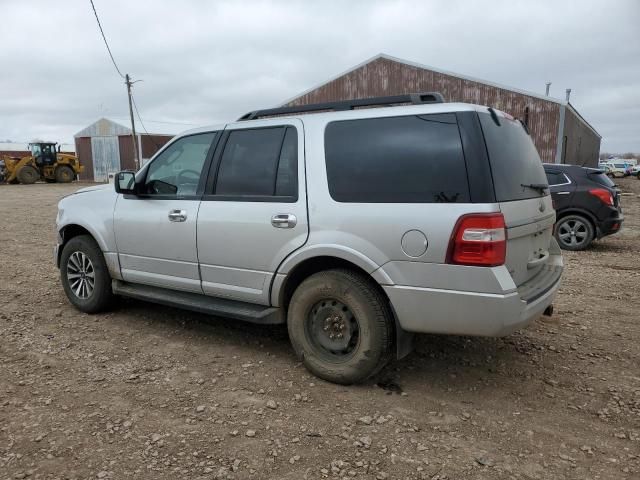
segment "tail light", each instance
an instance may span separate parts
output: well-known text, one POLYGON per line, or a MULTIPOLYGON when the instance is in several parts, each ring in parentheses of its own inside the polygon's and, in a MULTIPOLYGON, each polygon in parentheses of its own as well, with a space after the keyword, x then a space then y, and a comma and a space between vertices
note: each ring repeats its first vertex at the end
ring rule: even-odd
POLYGON ((453 264, 490 267, 504 264, 506 255, 506 232, 504 218, 502 213, 492 213, 488 214, 470 214, 461 216, 454 229, 449 245, 447 259, 447 263, 453 264))
POLYGON ((607 205, 612 206, 614 205, 614 199, 612 194, 608 190, 600 188, 596 188, 591 190, 590 188, 589 193, 597 198, 607 205))

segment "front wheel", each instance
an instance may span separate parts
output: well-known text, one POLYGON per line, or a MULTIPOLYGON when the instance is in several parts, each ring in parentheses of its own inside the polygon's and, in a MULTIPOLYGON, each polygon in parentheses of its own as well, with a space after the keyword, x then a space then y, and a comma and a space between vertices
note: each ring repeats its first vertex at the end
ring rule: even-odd
POLYGON ((590 221, 586 218, 580 215, 569 215, 560 219, 557 223, 555 231, 555 236, 561 248, 567 250, 577 251, 586 249, 592 242, 595 236, 593 227, 590 221))
POLYGON ((16 177, 20 184, 33 184, 40 178, 40 174, 38 170, 34 167, 29 165, 23 165, 17 173, 16 177))
POLYGON ((393 319, 387 300, 371 281, 363 275, 349 270, 329 270, 317 273, 304 280, 294 293, 288 309, 288 333, 296 354, 302 359, 307 369, 315 375, 328 381, 341 384, 350 384, 364 381, 382 369, 391 357, 393 334, 393 319))
POLYGON ((101 250, 93 238, 87 235, 81 235, 73 238, 66 243, 63 249, 60 262, 60 271, 63 288, 70 302, 77 308, 86 313, 95 313, 106 309, 112 302, 111 278, 101 250))
POLYGON ((55 173, 55 178, 56 182, 61 183, 69 183, 73 181, 75 177, 75 174, 71 167, 63 165, 56 168, 55 173))

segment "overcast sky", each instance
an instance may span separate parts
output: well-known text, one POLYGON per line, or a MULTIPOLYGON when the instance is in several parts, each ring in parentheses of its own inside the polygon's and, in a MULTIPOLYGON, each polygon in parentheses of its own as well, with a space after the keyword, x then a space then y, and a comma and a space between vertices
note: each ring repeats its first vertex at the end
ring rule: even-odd
MULTIPOLYGON (((334 1, 159 1, 93 0, 120 70, 144 81, 135 85, 134 92, 146 128, 176 133, 194 126, 230 121, 249 110, 273 106, 381 52, 415 62, 543 94, 547 80, 552 82, 551 95, 562 99, 566 88, 572 88, 571 102, 603 137, 602 152, 640 152, 640 0, 570 1, 334 1)), ((103 115, 127 125, 128 109, 125 86, 110 61, 88 0, 0 0, 0 140, 28 141, 36 137, 71 143, 73 134, 103 115)))

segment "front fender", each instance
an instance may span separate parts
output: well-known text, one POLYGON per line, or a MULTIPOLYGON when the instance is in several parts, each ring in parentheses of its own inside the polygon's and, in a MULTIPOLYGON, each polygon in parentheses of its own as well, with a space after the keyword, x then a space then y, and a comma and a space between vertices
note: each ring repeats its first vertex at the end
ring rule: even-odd
POLYGON ((76 193, 64 198, 59 202, 56 223, 56 229, 63 243, 69 239, 64 234, 72 228, 80 227, 90 233, 104 253, 113 253, 117 252, 113 227, 113 212, 117 196, 114 190, 108 189, 100 189, 76 193))

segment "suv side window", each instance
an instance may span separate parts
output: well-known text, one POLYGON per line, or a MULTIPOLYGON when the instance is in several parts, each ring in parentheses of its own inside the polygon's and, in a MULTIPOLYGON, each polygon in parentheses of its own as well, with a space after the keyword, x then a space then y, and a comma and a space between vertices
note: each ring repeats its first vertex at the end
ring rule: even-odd
POLYGON ((567 183, 567 180, 563 173, 557 172, 545 171, 547 179, 549 186, 557 185, 565 183, 567 183))
POLYGON ((269 127, 265 128, 233 130, 229 134, 220 161, 215 188, 215 196, 234 197, 233 199, 249 201, 273 197, 275 201, 297 201, 298 177, 297 130, 293 127, 269 127))
POLYGON ((332 198, 339 202, 400 203, 470 202, 470 195, 464 154, 455 114, 436 114, 430 115, 392 117, 338 121, 328 124, 325 133, 325 153, 329 192, 332 198))
POLYGON ((187 136, 177 140, 167 147, 148 167, 142 193, 150 195, 163 195, 182 196, 195 195, 200 179, 205 161, 212 143, 216 135, 215 132, 187 136))

